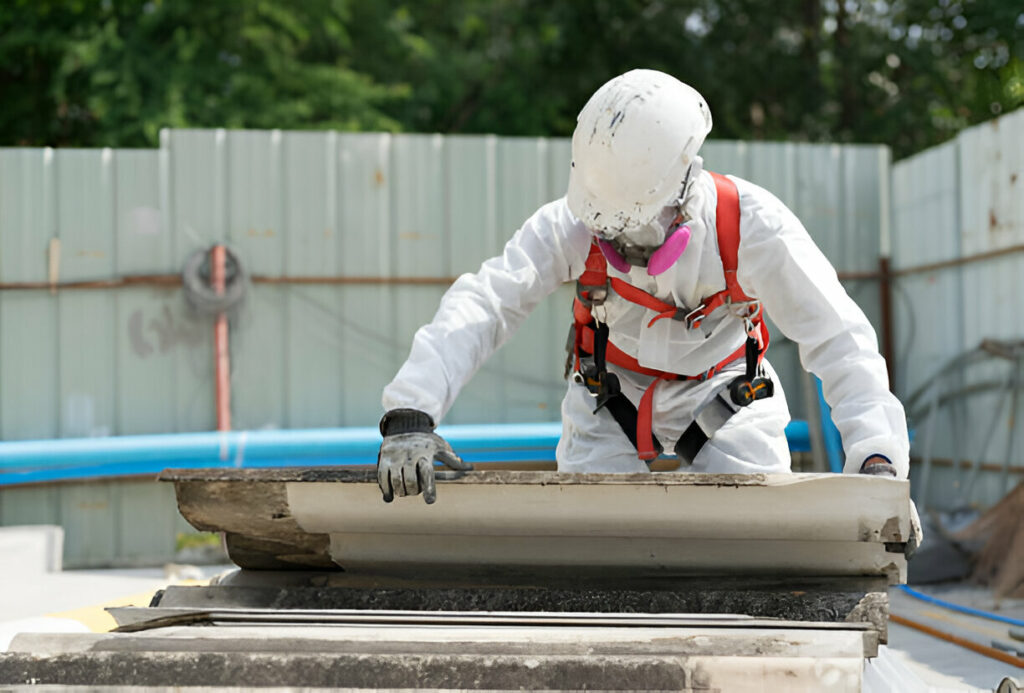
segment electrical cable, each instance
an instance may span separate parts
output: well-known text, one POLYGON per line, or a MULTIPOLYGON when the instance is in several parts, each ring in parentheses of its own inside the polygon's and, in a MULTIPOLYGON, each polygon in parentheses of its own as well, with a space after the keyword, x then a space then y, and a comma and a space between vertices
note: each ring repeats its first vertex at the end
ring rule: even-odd
POLYGON ((1000 615, 946 601, 918 591, 906 585, 899 585, 899 589, 909 595, 922 601, 954 611, 977 617, 984 618, 1016 626, 1024 627, 1024 620, 1014 618, 1000 615))

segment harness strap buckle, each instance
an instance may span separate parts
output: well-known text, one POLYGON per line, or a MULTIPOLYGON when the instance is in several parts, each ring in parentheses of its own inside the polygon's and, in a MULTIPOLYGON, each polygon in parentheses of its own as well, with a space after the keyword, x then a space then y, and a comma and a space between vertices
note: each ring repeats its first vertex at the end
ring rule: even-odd
MULTIPOLYGON (((705 312, 707 307, 706 303, 702 303, 692 310, 683 317, 688 329, 698 329, 703 320, 706 316, 705 312)), ((683 309, 679 309, 680 314, 683 309)))
POLYGON ((585 285, 580 282, 576 283, 576 297, 587 308, 603 305, 608 296, 609 284, 607 280, 604 284, 594 285, 585 285))

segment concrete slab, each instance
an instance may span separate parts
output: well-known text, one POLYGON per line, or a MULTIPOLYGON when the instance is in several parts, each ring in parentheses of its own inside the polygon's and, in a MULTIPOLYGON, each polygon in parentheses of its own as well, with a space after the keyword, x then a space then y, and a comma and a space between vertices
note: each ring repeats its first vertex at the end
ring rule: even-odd
POLYGON ((419 497, 382 503, 374 473, 333 468, 166 471, 160 478, 174 482, 183 516, 199 529, 225 531, 230 555, 240 566, 253 568, 342 566, 349 573, 424 575, 432 571, 501 574, 562 569, 581 575, 619 571, 634 576, 650 574, 799 575, 885 575, 893 584, 904 579, 906 567, 903 549, 910 536, 909 486, 906 482, 862 476, 799 474, 773 475, 709 475, 673 473, 614 475, 483 471, 439 484, 437 504, 426 506, 419 497))
POLYGON ((783 622, 758 628, 722 629, 700 625, 647 628, 641 626, 551 627, 456 625, 447 626, 295 627, 165 628, 141 634, 71 635, 41 641, 27 635, 13 652, 0 658, 0 684, 22 683, 32 678, 41 684, 136 685, 229 685, 476 689, 538 688, 545 689, 715 690, 860 691, 863 648, 862 632, 851 630, 792 630, 783 622))

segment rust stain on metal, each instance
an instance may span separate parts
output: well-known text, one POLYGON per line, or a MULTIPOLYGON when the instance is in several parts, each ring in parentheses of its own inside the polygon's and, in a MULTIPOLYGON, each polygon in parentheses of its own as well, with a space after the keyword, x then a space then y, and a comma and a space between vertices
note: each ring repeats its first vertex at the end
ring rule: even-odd
POLYGON ((410 241, 421 240, 425 237, 421 233, 414 231, 408 231, 402 232, 398 236, 400 240, 408 240, 410 241))
POLYGON ((374 180, 375 184, 379 187, 384 185, 386 181, 384 174, 379 168, 374 173, 374 180))
POLYGON ((1013 172, 1010 176, 1010 181, 1011 185, 1016 183, 1018 178, 1018 174, 1013 172))
POLYGON ((989 227, 990 231, 995 230, 998 226, 998 220, 995 214, 994 210, 989 209, 989 227))

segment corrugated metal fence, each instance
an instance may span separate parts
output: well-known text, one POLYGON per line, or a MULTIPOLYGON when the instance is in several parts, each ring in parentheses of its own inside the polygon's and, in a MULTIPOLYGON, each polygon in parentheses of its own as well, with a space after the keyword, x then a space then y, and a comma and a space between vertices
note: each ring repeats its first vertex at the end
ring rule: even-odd
POLYGON ((891 264, 896 275, 894 301, 897 350, 898 391, 907 398, 920 391, 916 400, 908 401, 916 431, 914 456, 935 458, 927 472, 923 464, 913 470, 917 499, 933 506, 952 507, 972 502, 990 506, 1021 480, 1024 469, 1024 426, 1019 395, 1014 395, 1014 374, 1020 377, 1022 350, 991 358, 1001 345, 991 344, 987 351, 976 352, 985 339, 1019 343, 1024 337, 1024 315, 1019 308, 1024 291, 1024 109, 963 132, 955 140, 895 164, 893 172, 894 235, 891 264), (956 356, 975 351, 969 361, 950 364, 956 356))
MULTIPOLYGON (((235 428, 370 425, 379 417, 379 394, 406 355, 413 331, 432 316, 448 278, 478 268, 540 204, 564 194, 569 154, 567 140, 316 132, 171 130, 164 132, 159 151, 0 149, 0 283, 75 282, 178 272, 188 254, 216 242, 228 244, 251 274, 268 280, 282 277, 314 283, 253 283, 231 331, 233 404, 235 428), (345 284, 315 283, 325 277, 348 278, 345 284)), ((214 426, 210 324, 189 314, 178 288, 137 283, 119 289, 0 290, 0 439, 14 439, 207 430, 214 426)), ((879 147, 709 142, 704 151, 709 168, 750 178, 779 195, 802 219, 841 272, 876 271, 889 150, 879 147)), ((558 418, 570 289, 538 308, 515 339, 482 369, 459 399, 447 423, 544 421, 558 418)), ((803 411, 794 349, 780 340, 773 347, 773 360, 783 373, 797 415, 803 411)), ((847 285, 878 326, 877 283, 860 280, 847 285)))

